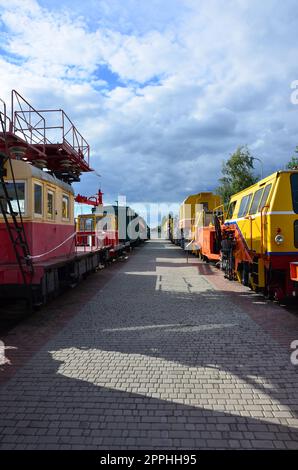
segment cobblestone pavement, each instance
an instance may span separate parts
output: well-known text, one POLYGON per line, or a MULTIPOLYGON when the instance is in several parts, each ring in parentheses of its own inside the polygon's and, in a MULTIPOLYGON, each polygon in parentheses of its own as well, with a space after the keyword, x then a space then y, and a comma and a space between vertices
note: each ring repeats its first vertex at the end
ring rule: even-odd
POLYGON ((298 340, 298 317, 285 313, 280 307, 263 305, 243 288, 222 280, 222 276, 193 258, 187 263, 182 251, 168 243, 152 241, 141 248, 125 263, 119 265, 109 280, 103 285, 100 272, 93 280, 92 294, 87 302, 81 305, 77 313, 50 338, 46 337, 44 324, 39 329, 37 320, 30 343, 38 345, 35 354, 0 387, 0 449, 205 449, 231 448, 236 449, 298 449, 298 366, 291 365, 289 345, 283 344, 285 338, 298 340), (286 333, 281 338, 275 333, 282 317, 286 333), (259 321, 263 313, 267 321, 259 321))

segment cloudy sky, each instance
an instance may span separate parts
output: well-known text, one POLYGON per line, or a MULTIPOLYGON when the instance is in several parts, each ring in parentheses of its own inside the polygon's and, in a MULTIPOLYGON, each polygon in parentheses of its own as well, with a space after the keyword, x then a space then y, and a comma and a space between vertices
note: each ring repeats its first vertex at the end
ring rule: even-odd
POLYGON ((116 199, 118 194, 125 194, 131 203, 144 201, 170 203, 180 201, 189 193, 215 188, 223 160, 240 145, 247 144, 254 155, 264 161, 265 174, 284 167, 298 142, 298 106, 291 102, 291 83, 298 78, 298 4, 295 0, 137 0, 0 0, 1 55, 0 60, 0 97, 8 101, 11 88, 15 88, 37 108, 64 108, 91 145, 92 166, 103 176, 100 180, 95 174, 84 175, 76 190, 87 194, 94 193, 100 183, 109 201, 116 199))

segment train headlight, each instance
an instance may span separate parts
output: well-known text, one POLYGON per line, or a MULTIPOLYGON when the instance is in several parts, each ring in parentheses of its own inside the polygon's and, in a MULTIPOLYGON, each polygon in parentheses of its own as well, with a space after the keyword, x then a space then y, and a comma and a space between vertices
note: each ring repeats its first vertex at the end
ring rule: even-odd
POLYGON ((280 234, 279 234, 275 236, 275 242, 277 245, 281 245, 284 241, 284 236, 280 234))

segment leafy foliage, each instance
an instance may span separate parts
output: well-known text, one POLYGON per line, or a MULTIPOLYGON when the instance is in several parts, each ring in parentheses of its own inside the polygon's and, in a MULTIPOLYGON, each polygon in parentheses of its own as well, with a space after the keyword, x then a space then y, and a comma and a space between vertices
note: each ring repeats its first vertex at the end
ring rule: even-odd
MULTIPOLYGON (((288 169, 293 170, 297 170, 298 168, 298 156, 293 155, 291 159, 288 163, 286 167, 288 169)), ((296 146, 295 153, 298 154, 298 146, 296 146)))
POLYGON ((257 182, 258 178, 253 174, 254 166, 253 164, 254 158, 246 146, 240 146, 230 157, 227 161, 223 163, 222 176, 219 180, 220 184, 217 190, 218 193, 221 197, 225 205, 227 205, 231 196, 257 182))

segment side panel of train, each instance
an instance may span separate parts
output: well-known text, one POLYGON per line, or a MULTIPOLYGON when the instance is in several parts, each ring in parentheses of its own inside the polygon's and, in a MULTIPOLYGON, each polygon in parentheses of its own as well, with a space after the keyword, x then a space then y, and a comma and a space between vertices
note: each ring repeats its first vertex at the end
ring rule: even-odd
MULTIPOLYGON (((231 238, 231 233, 233 233, 235 245, 233 249, 234 257, 234 265, 232 269, 237 277, 245 284, 250 284, 253 289, 262 291, 270 297, 274 297, 279 300, 285 297, 298 295, 298 284, 291 277, 291 263, 298 262, 298 173, 285 171, 273 174, 247 189, 235 195, 231 199, 223 235, 226 239, 231 238)), ((223 242, 223 247, 227 246, 227 242, 223 242)), ((223 257, 227 256, 224 248, 223 257)))

